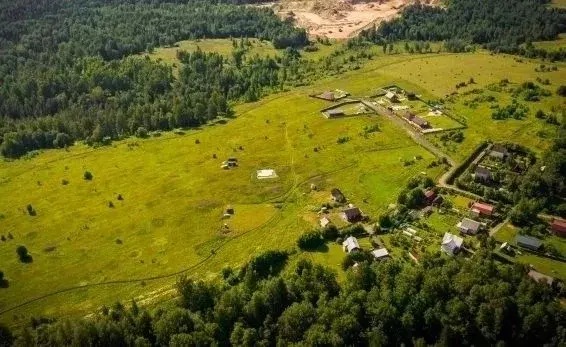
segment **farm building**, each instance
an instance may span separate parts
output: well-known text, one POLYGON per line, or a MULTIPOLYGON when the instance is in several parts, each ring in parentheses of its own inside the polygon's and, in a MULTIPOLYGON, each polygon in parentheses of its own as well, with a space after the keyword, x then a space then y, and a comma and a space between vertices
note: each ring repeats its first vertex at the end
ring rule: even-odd
POLYGON ((410 112, 406 112, 403 117, 408 121, 413 124, 422 129, 426 129, 431 127, 430 126, 429 122, 422 118, 410 112))
POLYGON ((333 92, 329 91, 327 91, 322 93, 318 96, 318 97, 325 100, 331 101, 335 101, 336 99, 333 92))
POLYGON ((494 205, 486 204, 487 203, 474 202, 470 210, 470 214, 474 217, 486 216, 490 216, 494 213, 495 209, 494 205))
POLYGON ((389 100, 391 102, 395 103, 399 101, 398 97, 397 96, 394 92, 390 91, 389 91, 385 94, 385 98, 389 100))
POLYGON ((561 237, 566 237, 566 220, 556 219, 554 219, 551 224, 550 227, 551 231, 555 234, 561 237))
POLYGON ((331 191, 331 197, 335 202, 342 203, 346 201, 346 199, 343 193, 337 188, 333 188, 331 191))
POLYGON ((345 239, 343 243, 343 248, 345 252, 350 253, 354 251, 358 251, 361 250, 361 249, 358 242, 356 238, 352 236, 349 237, 345 239))
POLYGON ((516 242, 518 246, 532 250, 536 251, 539 250, 542 245, 542 241, 536 238, 528 236, 521 235, 517 235, 516 238, 516 242))
POLYGON ((428 204, 432 204, 435 199, 437 196, 436 192, 434 190, 430 189, 424 193, 426 202, 428 204))
POLYGON ((506 147, 502 145, 498 144, 497 144, 493 146, 489 154, 492 157, 500 159, 503 159, 507 157, 509 153, 506 147))
POLYGON ((371 253, 377 261, 378 260, 384 260, 389 258, 389 253, 387 249, 386 248, 382 248, 371 251, 371 253))
POLYGON ((461 248, 463 243, 463 239, 462 238, 457 236, 450 233, 445 233, 441 244, 441 251, 442 251, 449 255, 453 255, 459 252, 460 248, 461 248))
POLYGON ((320 224, 322 228, 326 227, 327 225, 331 223, 329 219, 326 217, 324 217, 320 219, 320 224))
POLYGON ((530 270, 527 275, 537 282, 542 283, 547 283, 548 285, 552 285, 554 278, 551 277, 543 274, 534 270, 530 270))
POLYGON ((486 167, 478 166, 475 171, 475 178, 478 180, 486 181, 490 181, 492 177, 491 171, 487 168, 486 167))
POLYGON ((324 112, 323 113, 326 117, 327 118, 333 118, 343 116, 345 115, 344 111, 343 111, 339 109, 331 109, 324 112))
POLYGON ((341 215, 343 220, 351 223, 359 221, 362 217, 362 214, 359 208, 355 207, 351 207, 344 210, 341 215))
POLYGON ((265 179, 276 178, 277 176, 275 170, 271 169, 260 169, 262 170, 257 170, 256 176, 257 174, 257 179, 265 179))
POLYGON ((463 218, 462 221, 457 224, 457 227, 460 232, 466 234, 473 235, 477 233, 480 230, 481 224, 478 222, 468 218, 463 218))

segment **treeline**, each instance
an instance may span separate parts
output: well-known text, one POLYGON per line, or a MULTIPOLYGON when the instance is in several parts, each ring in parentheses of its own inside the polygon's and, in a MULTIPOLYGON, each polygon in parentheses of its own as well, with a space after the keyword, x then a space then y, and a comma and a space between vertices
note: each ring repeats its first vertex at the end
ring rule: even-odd
POLYGON ((418 265, 398 260, 383 262, 361 261, 357 267, 348 271, 344 285, 338 284, 335 273, 324 267, 302 259, 283 275, 279 274, 287 258, 287 253, 273 251, 261 254, 238 271, 226 267, 222 272, 222 279, 216 283, 196 281, 183 277, 177 283, 179 298, 176 303, 149 312, 133 303, 127 308, 121 304, 105 307, 94 318, 63 321, 35 317, 23 330, 13 333, 5 328, 0 331, 6 342, 22 346, 173 346, 206 345, 265 346, 285 345, 332 346, 467 345, 558 346, 565 342, 565 311, 557 298, 556 290, 546 284, 537 283, 528 277, 522 267, 496 264, 488 252, 481 250, 471 260, 428 256, 418 265))
POLYGON ((171 67, 152 61, 148 58, 131 57, 121 60, 107 62, 99 57, 91 57, 78 60, 74 69, 60 73, 61 83, 53 88, 63 87, 64 93, 51 93, 52 98, 41 98, 49 92, 50 85, 40 85, 32 80, 19 91, 27 102, 20 108, 12 108, 22 113, 19 119, 5 118, 0 124, 0 133, 4 135, 0 150, 5 157, 18 157, 34 149, 47 148, 60 148, 70 145, 73 140, 85 140, 90 144, 99 144, 134 134, 142 127, 145 131, 162 130, 197 126, 218 117, 231 115, 229 101, 241 99, 248 101, 256 101, 266 88, 275 89, 287 78, 279 70, 285 70, 285 62, 267 58, 252 57, 243 62, 235 62, 218 54, 204 53, 200 50, 193 53, 180 52, 179 57, 181 64, 178 79, 173 78, 171 67), (46 115, 41 117, 25 118, 27 114, 46 115))
MULTIPOLYGON (((460 40, 464 43, 479 44, 491 50, 517 53, 523 43, 545 40, 553 40, 557 38, 559 33, 566 31, 566 11, 547 8, 547 0, 519 0, 515 1, 499 0, 452 0, 446 8, 434 7, 418 3, 407 7, 400 17, 380 24, 379 28, 372 28, 361 33, 362 37, 374 42, 402 40, 425 41, 437 41, 460 40)), ((554 54, 558 59, 563 53, 547 53, 550 55, 554 54)))
POLYGON ((551 146, 543 155, 540 161, 536 165, 532 166, 524 176, 518 177, 512 182, 509 189, 513 194, 513 200, 516 204, 510 215, 512 221, 515 225, 524 226, 534 224, 538 222, 537 215, 541 212, 558 215, 566 217, 566 125, 562 124, 558 130, 557 135, 551 146))
POLYGON ((279 19, 268 9, 231 5, 232 1, 220 1, 216 4, 198 0, 186 2, 176 1, 100 0, 58 1, 50 2, 36 1, 27 8, 16 2, 3 2, 0 7, 13 17, 0 15, 0 90, 0 151, 4 156, 17 157, 33 149, 67 146, 75 140, 87 140, 93 144, 107 138, 113 139, 133 134, 139 126, 152 130, 198 125, 219 115, 229 113, 228 102, 240 98, 251 101, 259 98, 263 86, 273 86, 279 82, 280 63, 270 59, 245 60, 241 54, 235 62, 221 57, 198 53, 183 59, 179 80, 174 79, 170 67, 145 59, 124 57, 185 39, 211 37, 255 37, 272 41, 276 47, 299 47, 307 43, 306 33, 279 19))

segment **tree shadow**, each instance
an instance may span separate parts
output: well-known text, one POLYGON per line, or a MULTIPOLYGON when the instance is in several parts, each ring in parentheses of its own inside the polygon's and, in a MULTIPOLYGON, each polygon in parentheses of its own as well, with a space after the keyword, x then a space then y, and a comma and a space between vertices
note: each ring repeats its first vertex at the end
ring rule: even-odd
POLYGON ((329 252, 329 248, 327 244, 325 243, 316 248, 308 251, 308 252, 313 253, 327 253, 329 252))
POLYGON ((28 254, 28 255, 21 257, 20 256, 20 261, 23 263, 33 263, 33 258, 32 256, 28 254))

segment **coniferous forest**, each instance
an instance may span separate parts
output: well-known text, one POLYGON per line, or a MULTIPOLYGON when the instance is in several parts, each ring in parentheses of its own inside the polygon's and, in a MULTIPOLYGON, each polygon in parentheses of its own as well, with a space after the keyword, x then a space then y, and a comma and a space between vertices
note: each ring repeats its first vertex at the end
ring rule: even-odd
POLYGON ((280 20, 268 9, 232 5, 233 1, 221 1, 213 4, 203 1, 178 1, 166 2, 144 1, 56 1, 3 2, 0 9, 0 116, 0 151, 6 157, 18 157, 33 149, 69 146, 74 140, 86 140, 90 143, 99 143, 106 139, 114 139, 133 134, 141 127, 151 130, 169 130, 177 127, 194 126, 216 117, 230 112, 227 101, 242 98, 254 101, 263 86, 277 85, 277 65, 269 58, 255 60, 249 64, 228 64, 222 57, 212 54, 197 53, 183 57, 179 80, 174 78, 170 67, 142 58, 129 56, 186 39, 244 37, 254 37, 272 41, 276 48, 301 47, 307 43, 306 32, 280 20))
POLYGON ((139 308, 135 302, 126 305, 118 304, 102 308, 95 318, 87 320, 55 321, 45 318, 36 318, 16 337, 7 329, 0 329, 0 335, 9 343, 24 346, 197 346, 220 345, 252 346, 299 345, 310 346, 391 346, 408 345, 425 346, 430 344, 447 345, 496 345, 529 346, 558 345, 565 340, 564 313, 551 287, 526 278, 523 268, 495 264, 489 252, 478 254, 471 260, 459 260, 430 256, 417 266, 400 261, 362 263, 354 270, 349 271, 344 286, 338 283, 334 273, 322 266, 303 260, 281 272, 288 255, 279 251, 268 251, 257 256, 239 270, 225 268, 218 283, 195 281, 181 276, 177 283, 179 298, 173 306, 158 308, 152 312, 139 308))

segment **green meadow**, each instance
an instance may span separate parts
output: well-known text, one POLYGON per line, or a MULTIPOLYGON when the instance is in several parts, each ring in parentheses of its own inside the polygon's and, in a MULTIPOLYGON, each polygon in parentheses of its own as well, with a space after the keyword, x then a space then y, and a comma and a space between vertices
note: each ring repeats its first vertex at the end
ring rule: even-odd
MULTIPOLYGON (((518 83, 541 76, 534 69, 539 63, 479 52, 471 54, 388 55, 375 58, 360 69, 311 85, 272 95, 258 102, 235 106, 235 118, 220 120, 197 129, 166 133, 146 139, 131 138, 105 147, 93 148, 79 144, 66 150, 43 151, 33 158, 0 162, 0 234, 11 234, 14 238, 0 243, 0 259, 9 287, 0 289, 0 321, 19 324, 33 314, 85 316, 105 304, 135 299, 145 304, 166 300, 179 273, 186 273, 197 278, 214 279, 224 266, 239 266, 253 255, 266 249, 293 248, 300 233, 318 226, 317 208, 329 199, 329 190, 337 187, 366 214, 375 219, 393 202, 408 179, 423 172, 435 179, 443 173, 442 167, 427 168, 436 158, 411 140, 404 131, 381 116, 369 115, 327 120, 319 112, 331 104, 307 96, 315 91, 343 89, 358 97, 370 96, 379 87, 395 84, 431 99, 440 98, 453 91, 456 83, 473 77, 477 83, 472 88, 481 88, 505 78, 518 83), (17 245, 25 245, 33 258, 32 263, 22 264, 15 253, 17 245), (278 178, 257 180, 256 170, 274 169, 278 178), (221 169, 222 161, 236 156, 240 166, 227 170, 221 169), (222 219, 226 205, 235 207, 234 217, 222 219), (363 129, 377 124, 379 131, 365 134, 363 129), (82 179, 86 169, 95 176, 90 182, 82 179), (30 203, 38 214, 31 217, 25 209, 30 203), (403 163, 416 157, 422 157, 407 167, 403 163), (340 137, 349 139, 344 143, 336 142, 340 137), (311 184, 317 185, 317 191, 310 191, 311 184), (18 307, 18 315, 8 309, 18 307)), ((467 109, 458 97, 449 108, 467 119, 464 142, 456 148, 447 148, 456 159, 464 159, 485 137, 497 140, 510 139, 541 151, 549 141, 536 135, 541 129, 552 133, 553 128, 531 115, 525 120, 492 121, 488 108, 467 109)), ((336 244, 325 250, 306 255, 339 269, 343 254, 336 244)), ((564 64, 556 71, 543 74, 552 81, 552 89, 566 79, 564 64)), ((540 102, 540 107, 546 108, 563 103, 556 95, 540 102)), ((431 222, 445 228, 433 215, 431 222)))

